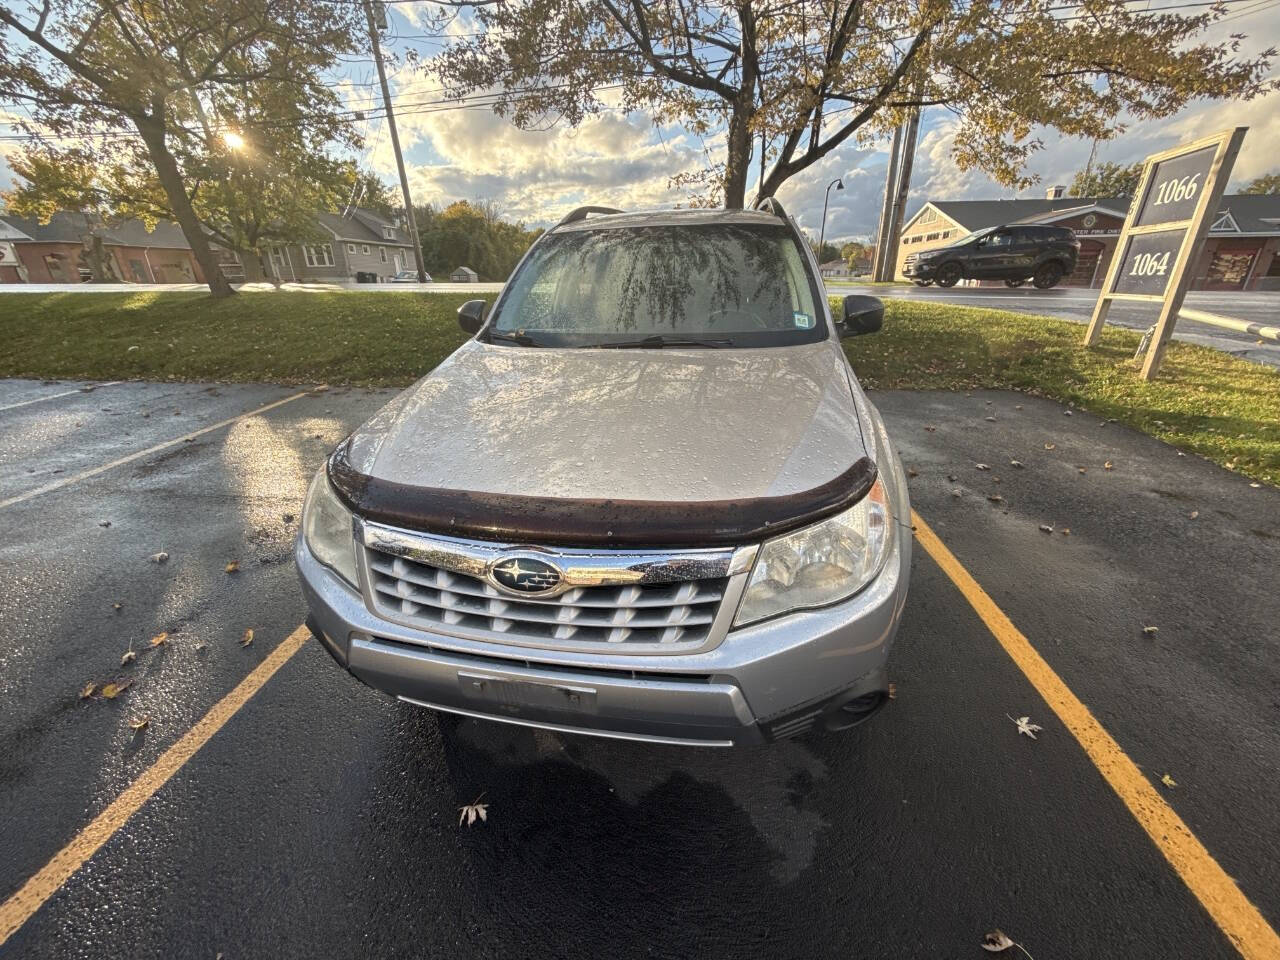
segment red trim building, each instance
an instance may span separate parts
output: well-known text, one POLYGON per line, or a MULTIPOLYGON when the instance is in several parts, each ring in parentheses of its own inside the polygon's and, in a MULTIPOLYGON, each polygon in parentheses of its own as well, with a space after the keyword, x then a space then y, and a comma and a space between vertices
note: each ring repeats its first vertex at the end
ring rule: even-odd
MULTIPOLYGON (((1099 288, 1104 281, 1131 198, 1078 198, 1054 196, 1062 188, 1052 188, 1047 198, 973 201, 928 201, 903 227, 895 277, 903 280, 902 266, 907 256, 950 244, 981 229, 1012 224, 1049 224, 1070 227, 1082 243, 1077 268, 1064 284, 1099 288)), ((1231 290, 1280 290, 1280 196, 1236 194, 1223 197, 1204 248, 1192 271, 1192 289, 1231 290)))
MULTIPOLYGON (((5 214, 0 219, 0 283, 75 283, 89 280, 88 244, 95 231, 82 213, 58 212, 44 225, 34 219, 5 214)), ((96 228, 102 239, 107 272, 116 280, 140 283, 205 283, 204 278, 179 227, 174 223, 158 222, 151 231, 140 220, 130 220, 113 226, 96 228)))

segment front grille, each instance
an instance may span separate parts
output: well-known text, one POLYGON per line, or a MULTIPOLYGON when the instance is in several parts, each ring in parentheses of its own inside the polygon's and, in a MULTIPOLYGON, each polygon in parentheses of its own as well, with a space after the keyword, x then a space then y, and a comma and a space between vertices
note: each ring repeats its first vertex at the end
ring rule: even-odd
POLYGON ((729 582, 728 577, 612 586, 577 587, 548 599, 524 599, 503 593, 483 579, 368 547, 366 560, 375 611, 392 620, 455 634, 476 635, 488 639, 571 647, 581 644, 655 645, 665 649, 697 647, 706 643, 729 582))

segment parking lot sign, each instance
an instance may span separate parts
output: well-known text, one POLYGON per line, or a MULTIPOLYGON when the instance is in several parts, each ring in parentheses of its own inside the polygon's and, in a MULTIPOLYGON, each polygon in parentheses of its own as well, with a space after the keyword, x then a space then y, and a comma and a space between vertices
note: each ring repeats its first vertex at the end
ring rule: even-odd
POLYGON ((1140 373, 1144 380, 1155 376, 1192 277, 1191 270, 1199 255, 1247 128, 1238 127, 1147 157, 1139 186, 1134 196, 1085 338, 1086 346, 1097 343, 1110 305, 1114 299, 1161 303, 1161 310, 1140 373))

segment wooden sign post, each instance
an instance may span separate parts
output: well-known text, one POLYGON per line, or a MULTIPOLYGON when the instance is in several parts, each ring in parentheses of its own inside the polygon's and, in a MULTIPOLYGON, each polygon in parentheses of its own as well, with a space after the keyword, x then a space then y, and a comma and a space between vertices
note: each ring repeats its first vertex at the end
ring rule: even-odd
POLYGON ((1087 347, 1097 343, 1112 300, 1161 303, 1161 309, 1140 375, 1146 381, 1156 375, 1192 277, 1192 272, 1216 213, 1247 127, 1238 127, 1147 157, 1142 176, 1123 227, 1085 337, 1087 347))

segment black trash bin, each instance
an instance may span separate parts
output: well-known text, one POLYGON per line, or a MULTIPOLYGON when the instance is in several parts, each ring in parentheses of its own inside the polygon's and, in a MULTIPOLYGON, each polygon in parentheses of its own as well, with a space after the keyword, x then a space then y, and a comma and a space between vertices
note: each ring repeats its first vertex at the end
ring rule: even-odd
POLYGON ((376 283, 378 278, 376 272, 370 271, 357 271, 355 275, 357 283, 376 283))

